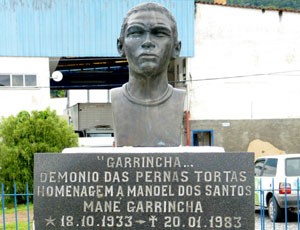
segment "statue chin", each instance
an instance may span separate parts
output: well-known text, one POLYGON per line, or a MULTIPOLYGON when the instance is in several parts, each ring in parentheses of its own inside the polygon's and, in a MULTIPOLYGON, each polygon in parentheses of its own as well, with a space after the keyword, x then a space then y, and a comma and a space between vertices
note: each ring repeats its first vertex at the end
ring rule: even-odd
POLYGON ((149 63, 143 63, 143 64, 139 66, 139 74, 144 75, 142 76, 147 76, 147 77, 156 75, 162 71, 159 71, 163 68, 161 68, 155 63, 151 63, 147 62, 149 63))

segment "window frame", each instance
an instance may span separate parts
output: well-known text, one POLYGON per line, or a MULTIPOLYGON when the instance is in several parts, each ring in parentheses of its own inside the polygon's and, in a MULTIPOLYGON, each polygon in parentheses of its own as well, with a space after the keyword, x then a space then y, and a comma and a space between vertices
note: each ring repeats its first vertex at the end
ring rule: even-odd
POLYGON ((191 142, 192 146, 200 146, 195 144, 196 139, 195 138, 197 134, 208 134, 209 138, 209 142, 208 146, 214 146, 215 142, 214 144, 214 130, 210 129, 211 130, 205 129, 201 130, 192 130, 191 133, 191 142))
POLYGON ((9 74, 0 74, 0 87, 10 87, 11 83, 11 75, 9 74), (5 83, 8 79, 8 83, 10 84, 5 84, 5 83), (4 80, 2 80, 1 82, 2 76, 4 80), (3 85, 1 84, 4 83, 3 85))
POLYGON ((38 78, 37 74, 33 73, 0 73, 0 88, 1 90, 1 87, 12 88, 34 88, 38 87, 38 78), (9 84, 6 83, 7 84, 2 85, 1 83, 5 83, 5 77, 7 78, 8 77, 9 84), (4 77, 2 81, 1 82, 2 76, 4 77), (30 84, 30 82, 33 82, 33 84, 30 84), (18 80, 17 78, 19 77, 20 79, 18 80), (32 78, 31 80, 29 79, 32 78))

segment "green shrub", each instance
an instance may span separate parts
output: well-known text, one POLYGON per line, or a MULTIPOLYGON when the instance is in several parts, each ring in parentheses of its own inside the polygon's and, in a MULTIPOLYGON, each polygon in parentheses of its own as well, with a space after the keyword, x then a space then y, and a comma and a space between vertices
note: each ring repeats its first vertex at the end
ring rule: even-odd
MULTIPOLYGON (((14 193, 13 183, 15 182, 17 187, 17 193, 25 193, 26 189, 26 182, 28 182, 29 193, 33 191, 33 177, 34 155, 36 153, 56 153, 60 152, 67 147, 73 147, 78 145, 78 136, 74 132, 73 128, 69 126, 66 120, 58 116, 55 111, 51 111, 49 108, 43 111, 33 111, 30 113, 26 111, 22 111, 16 116, 10 116, 1 120, 0 127, 0 182, 5 183, 5 193, 14 193)), ((18 201, 25 198, 19 197, 18 201)))

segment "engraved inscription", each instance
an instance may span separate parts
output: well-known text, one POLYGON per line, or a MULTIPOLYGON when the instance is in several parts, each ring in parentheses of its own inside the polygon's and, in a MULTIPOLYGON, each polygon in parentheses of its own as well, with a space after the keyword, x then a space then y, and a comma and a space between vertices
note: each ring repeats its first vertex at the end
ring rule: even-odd
MULTIPOLYGON (((46 155, 40 154, 36 156, 37 161, 49 160, 48 168, 35 166, 35 216, 43 216, 36 220, 36 225, 41 229, 122 229, 137 228, 150 229, 154 228, 165 229, 246 229, 253 226, 248 220, 250 213, 253 209, 253 174, 251 166, 242 167, 237 163, 224 165, 216 163, 216 158, 221 162, 228 162, 240 155, 223 153, 215 157, 212 153, 206 154, 169 154, 165 153, 157 154, 76 154, 72 155, 73 162, 68 163, 70 156, 62 155, 46 155), (75 164, 77 156, 81 159, 80 164, 75 164), (56 162, 60 162, 59 167, 56 162)), ((249 157, 249 162, 253 159, 249 157)))

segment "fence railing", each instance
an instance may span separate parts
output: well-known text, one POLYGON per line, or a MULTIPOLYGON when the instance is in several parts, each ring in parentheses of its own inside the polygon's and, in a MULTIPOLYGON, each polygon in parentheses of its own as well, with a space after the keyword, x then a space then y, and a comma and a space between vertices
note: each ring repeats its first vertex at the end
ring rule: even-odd
MULTIPOLYGON (((33 194, 28 191, 28 184, 26 184, 26 189, 25 193, 17 193, 17 187, 14 183, 14 192, 10 194, 5 193, 5 187, 3 183, 1 185, 1 210, 0 229, 7 230, 34 230, 33 221, 33 206, 31 202, 33 194), (18 202, 18 196, 22 196, 26 198, 26 201, 22 210, 20 210, 18 202), (7 211, 7 205, 11 205, 10 212, 7 211), (7 198, 11 201, 6 203, 7 198)), ((266 230, 300 230, 300 213, 299 211, 290 218, 288 218, 289 213, 286 207, 284 210, 285 216, 284 221, 277 223, 273 222, 268 218, 267 211, 263 203, 257 207, 260 210, 253 210, 255 213, 255 229, 266 230)), ((256 189, 254 192, 259 194, 260 198, 265 197, 265 194, 271 191, 274 193, 277 190, 273 188, 272 190, 266 190, 256 189)), ((298 197, 298 202, 300 205, 299 197, 300 185, 297 191, 298 197)), ((284 201, 287 202, 287 200, 284 201)))
POLYGON ((286 178, 280 181, 284 182, 275 182, 275 178, 269 178, 267 177, 263 179, 256 176, 255 181, 255 198, 256 210, 258 207, 260 216, 256 217, 256 221, 259 219, 259 224, 256 222, 255 229, 268 230, 274 230, 278 229, 287 230, 289 229, 294 230, 300 230, 300 178, 294 178, 290 179, 286 178), (276 219, 276 222, 271 220, 271 218, 268 218, 270 212, 274 219, 276 219), (268 207, 268 210, 265 209, 268 207))
POLYGON ((0 229, 6 230, 10 229, 23 230, 29 230, 33 229, 32 220, 33 210, 30 209, 30 198, 32 198, 34 193, 30 193, 28 188, 28 184, 26 182, 26 189, 25 193, 17 193, 17 187, 15 183, 14 186, 14 192, 11 194, 5 193, 5 187, 3 183, 1 185, 1 214, 2 218, 0 224, 0 229), (26 197, 25 198, 26 202, 25 203, 25 210, 20 211, 18 204, 18 199, 16 199, 20 196, 26 197), (11 202, 9 203, 6 202, 6 198, 10 198, 10 202, 12 199, 13 207, 13 212, 8 213, 7 210, 7 205, 11 205, 11 202))

